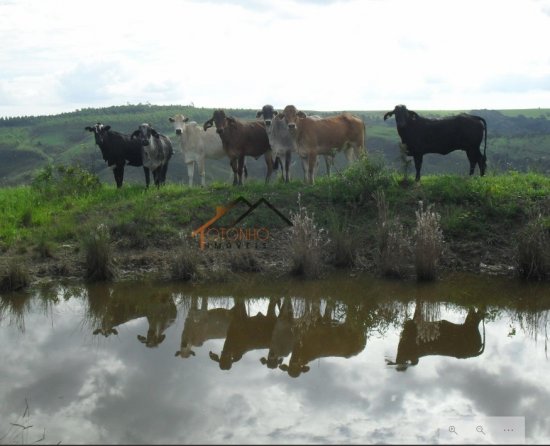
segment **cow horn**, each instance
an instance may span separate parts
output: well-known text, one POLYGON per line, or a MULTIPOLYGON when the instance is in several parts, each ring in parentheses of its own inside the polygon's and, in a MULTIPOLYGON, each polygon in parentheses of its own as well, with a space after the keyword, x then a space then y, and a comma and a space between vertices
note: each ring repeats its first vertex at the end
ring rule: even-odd
POLYGON ((388 119, 387 118, 392 116, 394 114, 394 110, 392 111, 390 111, 384 114, 384 118, 383 116, 384 121, 388 119))
POLYGON ((206 131, 208 128, 212 127, 213 123, 213 118, 207 121, 203 124, 203 129, 206 131))

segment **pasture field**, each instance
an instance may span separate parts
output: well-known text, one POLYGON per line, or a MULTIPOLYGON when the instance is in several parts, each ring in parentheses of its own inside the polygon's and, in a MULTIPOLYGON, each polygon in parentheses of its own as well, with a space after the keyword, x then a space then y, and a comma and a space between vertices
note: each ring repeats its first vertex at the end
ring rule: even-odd
MULTIPOLYGON (((144 104, 96 108, 90 108, 49 116, 35 116, 12 118, 0 118, 0 186, 29 185, 37 171, 49 164, 78 164, 98 175, 103 182, 112 181, 112 173, 105 164, 91 134, 83 129, 98 122, 111 125, 113 129, 125 133, 131 133, 141 122, 149 122, 159 131, 170 137, 176 150, 176 155, 172 158, 168 172, 167 181, 177 183, 187 183, 187 173, 172 125, 167 118, 180 113, 201 124, 212 116, 213 109, 178 105, 158 106, 144 104)), ((511 169, 523 172, 534 171, 550 174, 550 109, 528 109, 524 110, 416 110, 424 117, 439 118, 465 111, 481 115, 487 120, 488 128, 487 154, 489 171, 504 172, 511 169)), ((364 119, 366 130, 366 143, 369 153, 383 158, 387 165, 394 168, 400 168, 398 140, 394 119, 383 120, 384 113, 393 108, 395 104, 388 104, 388 110, 372 111, 351 111, 364 119)), ((464 152, 455 152, 446 156, 433 155, 424 158, 423 174, 438 173, 452 173, 461 174, 467 172, 468 164, 464 152)), ((227 160, 207 160, 206 179, 209 184, 215 181, 226 182, 230 176, 227 160)), ((255 119, 257 109, 226 109, 227 114, 242 119, 255 119)), ((143 172, 139 169, 127 169, 124 181, 143 185, 143 172)), ((261 177, 266 163, 260 160, 247 162, 251 177, 261 177)), ((294 160, 292 171, 295 177, 301 177, 300 163, 294 160)), ((306 110, 308 114, 332 115, 340 111, 324 112, 306 110)), ((336 159, 338 168, 344 166, 343 155, 336 159)), ((259 110, 263 104, 257 104, 259 110)), ((279 104, 279 110, 285 105, 279 104)))
MULTIPOLYGON (((550 177, 536 172, 522 173, 513 171, 481 177, 450 174, 423 176, 420 183, 416 184, 399 172, 389 168, 380 160, 366 157, 329 178, 320 176, 315 185, 306 185, 299 179, 286 184, 278 180, 266 185, 260 180, 249 179, 243 187, 234 187, 228 183, 216 182, 203 188, 170 183, 159 189, 129 183, 117 190, 112 182, 104 183, 94 174, 78 167, 52 167, 44 169, 33 180, 31 185, 0 188, 0 247, 3 263, 15 260, 25 263, 36 276, 78 276, 82 262, 81 241, 101 225, 107 228, 113 248, 121 266, 129 272, 136 265, 145 265, 147 270, 162 274, 177 248, 183 245, 191 232, 213 217, 216 207, 223 206, 240 196, 253 203, 263 197, 287 217, 297 213, 300 204, 310 213, 318 227, 323 229, 325 250, 330 250, 330 240, 350 239, 360 259, 351 268, 372 269, 378 228, 378 215, 375 196, 382 191, 386 198, 390 215, 399 218, 408 232, 413 231, 419 200, 438 213, 446 245, 443 267, 453 270, 466 270, 480 272, 480 265, 491 265, 501 272, 508 272, 517 250, 517 235, 534 216, 539 214, 550 231, 550 177)), ((264 210, 249 220, 248 224, 262 224, 262 217, 272 224, 274 217, 264 210)), ((283 260, 288 255, 282 243, 270 249, 270 255, 283 260)))

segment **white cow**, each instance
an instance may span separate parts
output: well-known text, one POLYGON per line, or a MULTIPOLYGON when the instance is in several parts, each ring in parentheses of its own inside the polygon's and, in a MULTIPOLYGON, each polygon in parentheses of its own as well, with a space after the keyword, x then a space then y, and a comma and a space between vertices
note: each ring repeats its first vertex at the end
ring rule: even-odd
POLYGON ((189 186, 193 185, 194 170, 196 164, 200 175, 202 187, 206 185, 205 174, 205 159, 221 159, 227 156, 223 148, 222 142, 214 127, 210 128, 204 131, 202 126, 194 121, 189 122, 189 118, 178 114, 168 119, 173 124, 176 134, 179 138, 184 161, 187 165, 188 181, 189 186))

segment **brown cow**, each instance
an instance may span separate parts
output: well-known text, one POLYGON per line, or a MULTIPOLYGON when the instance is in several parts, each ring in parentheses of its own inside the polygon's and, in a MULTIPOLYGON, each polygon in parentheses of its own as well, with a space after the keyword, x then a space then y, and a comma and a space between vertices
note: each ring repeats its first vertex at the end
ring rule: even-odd
POLYGON ((293 377, 297 377, 311 369, 307 364, 316 359, 327 357, 338 357, 349 358, 358 354, 365 349, 366 341, 366 335, 362 327, 347 320, 340 322, 332 320, 332 313, 333 305, 332 301, 328 301, 323 315, 321 315, 319 302, 309 307, 308 311, 299 320, 294 322, 295 335, 292 352, 288 364, 282 364, 278 367, 293 377))
POLYGON ((417 365, 420 357, 435 355, 446 356, 464 359, 481 355, 484 350, 484 342, 479 331, 479 325, 484 317, 484 312, 470 308, 463 324, 452 323, 446 320, 432 321, 423 321, 419 309, 421 305, 417 302, 413 319, 405 322, 400 338, 395 362, 387 361, 388 365, 396 365, 396 371, 405 371, 409 365, 417 365))
POLYGON ((192 297, 191 305, 184 323, 184 327, 182 331, 180 349, 174 355, 183 358, 187 358, 196 353, 191 349, 194 347, 202 346, 205 341, 212 339, 222 339, 226 337, 227 332, 232 315, 231 310, 224 308, 218 308, 208 309, 208 297, 202 297, 200 309, 198 306, 198 297, 192 297))
POLYGON ((256 316, 248 316, 245 306, 244 300, 240 299, 236 301, 234 306, 231 310, 232 316, 230 324, 227 331, 227 335, 220 356, 210 351, 209 355, 211 359, 219 363, 220 370, 229 370, 234 362, 239 361, 245 353, 252 350, 269 348, 270 342, 277 317, 274 311, 279 299, 270 298, 266 316, 259 311, 256 316))
POLYGON ((283 111, 283 115, 291 134, 296 142, 296 150, 302 161, 306 183, 313 184, 317 162, 317 156, 322 155, 334 156, 337 151, 344 151, 349 165, 365 152, 365 127, 362 119, 349 113, 343 113, 339 115, 318 119, 306 116, 304 112, 298 110, 292 105, 287 105, 283 111))
POLYGON ((260 121, 244 121, 225 115, 224 110, 218 109, 213 112, 213 117, 204 123, 203 128, 205 131, 214 124, 222 142, 223 148, 230 160, 230 164, 233 170, 234 176, 233 185, 242 185, 242 176, 245 160, 245 156, 251 156, 257 159, 264 154, 267 167, 266 183, 269 182, 273 169, 273 160, 270 146, 264 123, 260 121))

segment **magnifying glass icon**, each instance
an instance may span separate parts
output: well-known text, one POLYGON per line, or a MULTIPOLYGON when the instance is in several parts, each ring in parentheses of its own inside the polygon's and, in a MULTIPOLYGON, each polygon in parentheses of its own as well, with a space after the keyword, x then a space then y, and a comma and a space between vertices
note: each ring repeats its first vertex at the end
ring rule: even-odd
POLYGON ((450 427, 449 425, 449 432, 454 433, 457 435, 459 434, 456 431, 455 426, 451 425, 450 427))
POLYGON ((484 431, 482 426, 480 425, 479 424, 476 428, 476 431, 483 434, 484 435, 486 435, 484 431))

